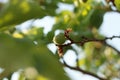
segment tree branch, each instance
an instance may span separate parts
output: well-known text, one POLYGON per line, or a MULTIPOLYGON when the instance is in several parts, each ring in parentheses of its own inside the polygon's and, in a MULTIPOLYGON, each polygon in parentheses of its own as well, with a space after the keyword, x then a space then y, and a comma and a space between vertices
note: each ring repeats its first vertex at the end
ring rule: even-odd
POLYGON ((91 72, 86 71, 82 69, 79 67, 78 58, 76 60, 77 66, 75 67, 73 67, 67 64, 63 58, 63 48, 69 46, 71 46, 73 44, 80 44, 82 47, 85 43, 90 42, 101 42, 103 44, 112 48, 116 51, 117 51, 117 52, 120 56, 120 51, 119 51, 115 48, 112 46, 108 44, 107 44, 106 40, 111 40, 115 38, 120 38, 120 36, 104 37, 106 38, 102 39, 98 39, 94 38, 90 39, 85 37, 86 36, 81 37, 82 39, 82 40, 77 42, 72 39, 69 37, 69 32, 72 30, 70 29, 69 29, 65 31, 64 35, 66 38, 66 39, 70 41, 69 43, 58 45, 57 43, 56 45, 58 48, 58 53, 62 59, 63 60, 63 64, 64 66, 74 70, 82 72, 82 73, 90 75, 97 78, 101 80, 109 80, 104 78, 103 78, 91 72))
POLYGON ((107 39, 111 40, 115 38, 120 38, 120 36, 113 36, 111 37, 106 37, 104 40, 105 43, 104 44, 112 48, 113 49, 120 55, 120 51, 106 42, 106 40, 109 40, 107 39))
POLYGON ((111 45, 107 43, 104 44, 113 49, 120 55, 120 51, 111 45))
MULTIPOLYGON (((70 30, 66 30, 64 33, 64 37, 65 35, 66 39, 70 41, 69 43, 58 45, 57 43, 56 46, 57 46, 59 50, 58 51, 59 52, 64 53, 60 51, 64 51, 62 50, 64 46, 65 47, 69 46, 73 44, 80 44, 82 47, 85 43, 90 42, 100 42, 107 45, 108 46, 112 48, 116 51, 117 51, 117 52, 120 56, 120 51, 117 50, 117 49, 106 43, 106 40, 111 40, 115 38, 120 38, 120 36, 104 37, 106 38, 102 39, 98 39, 94 38, 90 39, 84 36, 80 37, 83 39, 80 41, 76 42, 72 39, 69 37, 69 34, 71 30, 69 29, 70 30), (61 49, 59 49, 59 48, 60 48, 61 49)), ((62 55, 61 53, 60 55, 62 55)))
POLYGON ((83 70, 77 66, 75 67, 70 66, 66 63, 64 59, 61 60, 63 60, 63 64, 64 66, 73 70, 79 71, 85 74, 87 74, 99 79, 100 80, 107 80, 107 79, 100 77, 97 75, 91 72, 90 72, 83 70))

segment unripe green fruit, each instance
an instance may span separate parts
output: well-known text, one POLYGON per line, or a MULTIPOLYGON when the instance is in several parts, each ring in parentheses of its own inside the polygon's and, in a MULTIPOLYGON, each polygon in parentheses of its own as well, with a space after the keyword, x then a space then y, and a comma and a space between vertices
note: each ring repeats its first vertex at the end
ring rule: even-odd
POLYGON ((64 33, 59 33, 58 35, 54 36, 53 41, 55 44, 59 44, 59 45, 63 44, 66 40, 65 35, 64 37, 64 33))
POLYGON ((120 0, 114 0, 114 3, 118 11, 119 10, 120 12, 120 0))

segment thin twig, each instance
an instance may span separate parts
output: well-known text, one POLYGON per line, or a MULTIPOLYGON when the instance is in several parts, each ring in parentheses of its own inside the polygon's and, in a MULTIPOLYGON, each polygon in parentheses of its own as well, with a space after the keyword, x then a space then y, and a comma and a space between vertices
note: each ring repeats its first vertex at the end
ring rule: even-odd
POLYGON ((120 36, 113 36, 111 37, 106 37, 104 40, 105 43, 104 44, 112 48, 113 49, 120 55, 120 51, 106 42, 106 40, 111 40, 115 38, 120 38, 120 36))
POLYGON ((97 78, 101 80, 107 80, 107 79, 100 77, 97 75, 91 72, 90 72, 83 70, 77 66, 75 67, 70 66, 66 63, 64 59, 63 60, 63 64, 64 66, 74 70, 82 72, 82 73, 90 75, 97 78))
POLYGON ((104 44, 113 49, 120 55, 120 51, 111 45, 107 43, 104 44))

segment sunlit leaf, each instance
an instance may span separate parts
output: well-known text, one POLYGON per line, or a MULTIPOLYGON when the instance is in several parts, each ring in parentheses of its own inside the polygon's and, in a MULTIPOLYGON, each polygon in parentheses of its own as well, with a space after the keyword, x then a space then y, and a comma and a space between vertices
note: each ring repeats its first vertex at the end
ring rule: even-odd
POLYGON ((43 10, 38 4, 33 1, 25 0, 17 0, 19 1, 14 0, 10 0, 4 7, 1 11, 0 16, 0 27, 11 25, 16 24, 18 24, 30 19, 35 18, 39 18, 45 16, 45 12, 43 10))

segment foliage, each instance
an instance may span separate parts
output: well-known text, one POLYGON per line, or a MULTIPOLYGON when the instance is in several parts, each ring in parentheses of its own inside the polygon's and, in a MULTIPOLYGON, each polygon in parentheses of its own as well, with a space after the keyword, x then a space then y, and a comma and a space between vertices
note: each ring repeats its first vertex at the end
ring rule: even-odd
POLYGON ((114 2, 116 6, 117 9, 120 10, 120 1, 119 0, 115 0, 114 2))
POLYGON ((105 0, 106 4, 105 5, 102 1, 92 0, 8 0, 8 2, 6 3, 0 3, 0 66, 4 71, 0 73, 0 78, 8 77, 10 79, 14 72, 18 72, 20 76, 18 80, 70 80, 70 79, 65 72, 63 68, 63 65, 71 69, 76 70, 95 77, 102 80, 112 80, 116 78, 120 79, 119 73, 120 67, 120 60, 119 55, 120 55, 118 50, 106 43, 106 39, 120 38, 116 36, 114 36, 110 38, 106 38, 102 35, 99 34, 99 29, 103 21, 103 18, 105 13, 110 11, 114 11, 109 4, 109 2, 111 2, 116 5, 115 7, 119 10, 119 0, 115 0, 115 4, 113 0, 105 0), (47 16, 51 16, 55 18, 55 23, 52 27, 51 31, 49 31, 46 35, 44 32, 44 28, 40 27, 32 26, 28 27, 30 28, 25 32, 17 28, 16 26, 28 20, 35 19, 33 20, 40 19, 47 16), (77 58, 76 63, 76 67, 69 66, 63 59, 64 55, 68 50, 73 50, 76 54, 76 56, 83 54, 82 55, 86 56, 82 58, 77 58), (64 10, 58 13, 55 11, 58 9, 58 5, 59 3, 71 5, 75 6, 73 11, 68 10, 64 10), (59 33, 54 39, 56 47, 58 48, 58 53, 57 52, 51 52, 47 45, 53 43, 53 38, 56 34, 54 33, 59 30, 59 33), (75 43, 77 47, 82 49, 84 52, 84 54, 75 49, 75 47, 70 45, 75 43), (67 42, 67 40, 69 40, 73 43, 68 44, 68 46, 64 45, 60 45, 67 42), (62 53, 62 57, 58 55, 59 52, 62 53), (62 58, 63 62, 58 61, 62 58), (56 42, 56 37, 57 37, 58 42, 56 42), (66 32, 63 34, 64 30, 66 32), (103 41, 105 42, 101 42, 101 40, 103 41), (63 46, 65 47, 63 50, 63 46))

